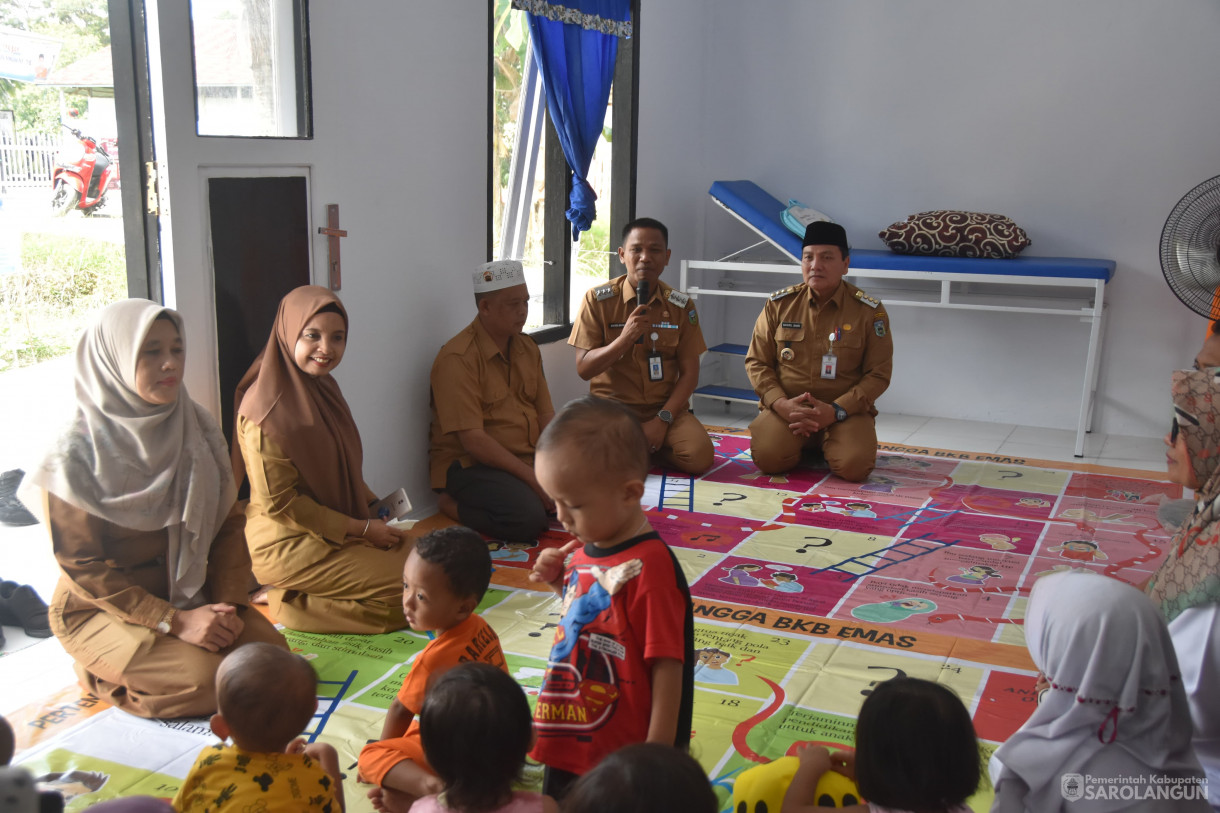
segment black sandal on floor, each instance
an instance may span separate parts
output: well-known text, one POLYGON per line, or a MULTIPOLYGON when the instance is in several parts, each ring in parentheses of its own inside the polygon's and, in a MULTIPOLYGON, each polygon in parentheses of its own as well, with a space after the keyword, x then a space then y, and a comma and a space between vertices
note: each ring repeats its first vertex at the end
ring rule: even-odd
POLYGON ((0 585, 0 624, 21 627, 28 636, 39 638, 47 638, 53 635, 49 625, 48 608, 33 588, 28 585, 20 585, 11 581, 2 581, 0 585))

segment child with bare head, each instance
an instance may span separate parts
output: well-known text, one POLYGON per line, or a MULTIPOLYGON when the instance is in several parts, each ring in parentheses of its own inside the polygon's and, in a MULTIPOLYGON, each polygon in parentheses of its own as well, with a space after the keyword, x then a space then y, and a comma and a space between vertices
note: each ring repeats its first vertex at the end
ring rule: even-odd
POLYGON ((461 663, 434 681, 430 687, 420 716, 421 738, 427 758, 445 787, 441 794, 420 798, 411 809, 412 813, 559 813, 555 801, 538 793, 514 790, 534 741, 530 708, 524 691, 509 674, 487 663, 461 663))
POLYGON ((222 661, 216 676, 218 712, 211 717, 211 729, 220 738, 233 740, 231 746, 220 743, 201 752, 173 803, 177 811, 235 811, 261 803, 269 809, 317 810, 338 813, 343 809, 341 778, 336 749, 323 743, 307 743, 300 736, 317 710, 317 677, 306 659, 267 643, 250 643, 237 648, 222 661))
POLYGON ((682 571, 671 551, 650 525, 641 505, 649 463, 647 441, 636 417, 619 403, 590 396, 570 402, 555 416, 538 441, 535 462, 537 479, 555 503, 559 520, 578 539, 540 553, 529 579, 563 595, 562 615, 534 713, 539 740, 531 755, 546 766, 544 793, 559 798, 569 784, 622 745, 647 741, 685 748, 689 745, 693 674, 693 623, 689 589, 682 571), (598 721, 590 736, 590 722, 598 721))
POLYGON ((403 577, 403 608, 408 623, 416 632, 431 632, 435 636, 415 658, 399 692, 386 717, 379 741, 364 746, 358 759, 360 778, 377 786, 368 795, 378 810, 396 813, 408 810, 416 799, 443 791, 445 785, 428 761, 421 739, 419 717, 431 682, 460 663, 471 661, 484 662, 507 673, 507 667, 496 632, 474 612, 489 584, 492 567, 487 543, 480 535, 467 527, 453 526, 431 532, 420 539, 406 560, 403 577))

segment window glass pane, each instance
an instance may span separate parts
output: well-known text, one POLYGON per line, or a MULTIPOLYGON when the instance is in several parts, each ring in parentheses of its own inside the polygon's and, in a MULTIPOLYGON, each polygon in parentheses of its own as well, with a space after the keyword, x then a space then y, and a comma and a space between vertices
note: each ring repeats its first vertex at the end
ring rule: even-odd
POLYGON ((588 176, 589 183, 598 195, 596 202, 596 218, 589 231, 581 233, 579 241, 572 246, 572 272, 569 312, 575 319, 587 290, 625 272, 615 253, 620 243, 616 236, 610 235, 611 193, 613 94, 612 90, 604 121, 602 134, 595 149, 588 176))
POLYGON ((525 12, 511 8, 510 0, 496 0, 492 49, 494 77, 493 93, 492 186, 493 257, 522 260, 531 296, 527 332, 543 325, 545 175, 542 157, 541 111, 545 105, 537 72, 529 70, 530 44, 525 12))
POLYGON ((299 138, 311 136, 308 97, 305 34, 307 27, 306 0, 191 0, 198 135, 299 138))

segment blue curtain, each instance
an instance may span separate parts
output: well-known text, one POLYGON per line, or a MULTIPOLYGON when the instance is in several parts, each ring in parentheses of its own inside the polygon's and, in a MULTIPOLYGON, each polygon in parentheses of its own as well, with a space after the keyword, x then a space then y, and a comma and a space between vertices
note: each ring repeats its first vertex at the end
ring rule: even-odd
POLYGON ((619 36, 630 36, 630 0, 513 0, 513 7, 529 12, 529 25, 534 56, 540 68, 549 116, 554 124, 567 162, 572 173, 572 190, 566 216, 572 224, 573 239, 578 241, 580 232, 589 229, 596 217, 596 195, 586 177, 604 122, 614 71, 619 36))

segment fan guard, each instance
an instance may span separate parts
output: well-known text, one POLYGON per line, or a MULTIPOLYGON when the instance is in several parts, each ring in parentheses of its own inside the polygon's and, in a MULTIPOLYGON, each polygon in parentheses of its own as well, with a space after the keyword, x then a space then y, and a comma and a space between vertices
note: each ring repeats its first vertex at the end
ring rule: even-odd
POLYGON ((1196 186, 1175 205, 1164 226, 1160 242, 1160 261, 1164 277, 1174 294, 1193 311, 1212 320, 1220 319, 1220 175, 1196 186))

